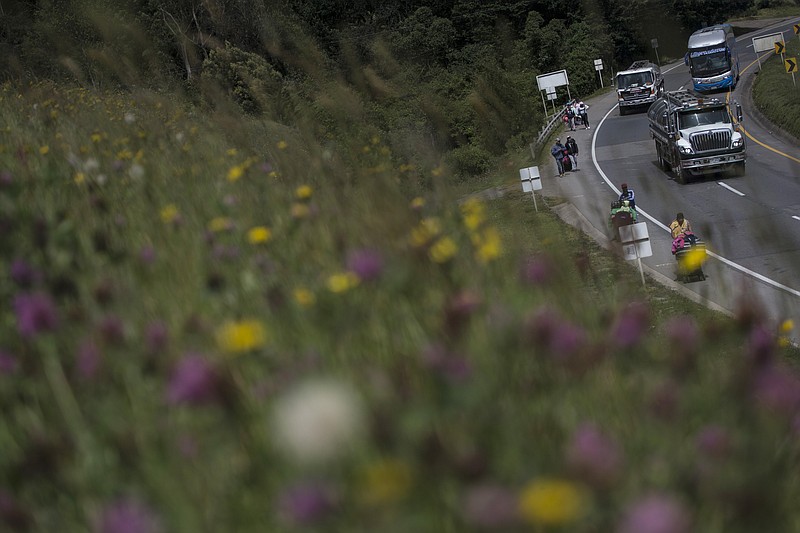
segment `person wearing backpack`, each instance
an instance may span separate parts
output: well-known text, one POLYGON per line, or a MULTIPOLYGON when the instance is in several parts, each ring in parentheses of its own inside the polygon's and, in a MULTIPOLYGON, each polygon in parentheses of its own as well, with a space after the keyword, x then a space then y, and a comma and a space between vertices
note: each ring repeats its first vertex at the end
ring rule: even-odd
POLYGON ((561 138, 556 138, 556 142, 551 149, 551 154, 555 159, 557 164, 557 168, 559 177, 563 177, 564 173, 563 163, 562 160, 565 147, 561 142, 561 138))
POLYGON ((568 135, 565 145, 568 154, 572 160, 573 164, 572 166, 573 170, 577 170, 578 168, 577 156, 579 152, 578 146, 574 138, 568 135))

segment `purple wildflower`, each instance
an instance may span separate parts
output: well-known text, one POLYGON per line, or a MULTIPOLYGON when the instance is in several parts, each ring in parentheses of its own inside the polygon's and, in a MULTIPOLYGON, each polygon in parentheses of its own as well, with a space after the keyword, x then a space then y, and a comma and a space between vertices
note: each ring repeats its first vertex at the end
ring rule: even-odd
POLYGON ((18 329, 22 336, 26 338, 31 338, 42 332, 55 330, 59 323, 59 319, 57 309, 55 304, 50 296, 44 293, 34 293, 30 294, 20 294, 15 297, 14 304, 14 308, 16 313, 18 329))
POLYGON ((157 533, 162 531, 159 521, 155 514, 149 507, 134 499, 121 499, 107 505, 103 510, 99 521, 95 529, 96 533, 157 533))
POLYGON ((550 339, 549 348, 553 356, 559 360, 568 361, 578 354, 586 345, 587 341, 587 334, 583 328, 569 322, 563 321, 557 324, 550 339))
POLYGON ((772 332, 762 325, 757 325, 750 331, 746 346, 746 359, 752 364, 757 367, 761 367, 766 365, 772 361, 775 348, 775 338, 772 332))
POLYGON ((555 333, 560 322, 563 320, 556 311, 548 307, 544 306, 539 308, 530 316, 526 318, 525 323, 526 336, 537 345, 542 346, 548 346, 555 333))
POLYGON ((167 402, 174 405, 185 404, 197 406, 213 402, 219 394, 219 377, 215 369, 203 356, 196 354, 188 354, 178 362, 171 375, 167 391, 167 402))
POLYGON ((144 337, 145 343, 147 350, 150 354, 157 354, 165 349, 169 341, 169 333, 167 325, 161 321, 154 321, 147 325, 145 330, 144 337))
POLYGON ((108 315, 101 320, 98 326, 98 330, 104 341, 110 344, 120 344, 124 342, 125 338, 125 327, 123 321, 117 315, 108 315))
POLYGON ((378 279, 382 274, 384 267, 384 260, 382 255, 377 250, 369 249, 358 249, 349 253, 347 258, 346 265, 347 269, 356 274, 362 281, 372 281, 378 279))
POLYGON ((3 170, 0 174, 0 186, 6 186, 10 185, 13 181, 13 176, 10 171, 6 170, 3 170))
POLYGON ((440 344, 432 344, 424 348, 421 355, 423 364, 441 376, 451 381, 460 382, 470 377, 472 373, 472 369, 470 363, 465 357, 449 352, 446 347, 440 344))
POLYGON ((18 366, 18 362, 16 357, 10 353, 0 349, 0 374, 12 374, 17 370, 18 366))
POLYGON ((613 484, 619 477, 623 463, 622 455, 619 446, 615 440, 601 431, 598 427, 590 423, 583 423, 577 428, 567 449, 567 462, 572 470, 580 477, 593 486, 602 488, 613 484))
POLYGON ((618 533, 688 533, 690 529, 690 517, 684 506, 670 495, 652 494, 641 499, 630 505, 626 511, 618 529, 618 533))
POLYGON ((710 425, 701 429, 695 437, 695 444, 699 452, 710 458, 723 458, 728 454, 731 448, 731 439, 727 430, 720 426, 714 425, 710 425))
POLYGON ((513 491, 499 485, 479 485, 468 489, 463 502, 463 511, 466 521, 474 526, 491 529, 512 527, 519 519, 518 510, 518 499, 513 491))
POLYGON ((15 259, 10 266, 10 275, 12 280, 18 285, 22 287, 30 287, 41 280, 42 276, 33 266, 23 259, 15 259))
POLYGON ((633 302, 624 308, 617 317, 617 319, 612 329, 612 340, 619 346, 623 348, 630 348, 638 344, 645 335, 649 322, 649 308, 643 302, 633 302))
POLYGON ((542 285, 546 284, 552 279, 554 270, 551 260, 545 257, 533 257, 526 260, 520 270, 520 277, 523 282, 533 285, 542 285))
POLYGON ((272 164, 268 162, 263 162, 260 167, 261 171, 265 173, 269 173, 272 172, 273 168, 272 164))
POLYGON ((789 367, 773 365, 760 371, 753 382, 753 393, 758 404, 766 410, 779 414, 793 415, 800 406, 800 379, 789 367))
POLYGON ((95 342, 91 340, 84 340, 77 349, 76 368, 80 377, 86 380, 91 380, 95 378, 100 368, 102 360, 102 356, 99 348, 95 342))
POLYGON ((679 388, 675 382, 668 380, 658 385, 652 392, 649 399, 649 407, 651 412, 656 416, 663 420, 670 420, 674 418, 678 411, 678 407, 680 396, 679 388))
POLYGON ((152 265, 156 260, 156 252, 154 248, 149 245, 145 245, 140 249, 139 254, 139 258, 140 262, 144 265, 152 265))
POLYGON ((287 488, 279 498, 279 506, 281 514, 288 522, 298 525, 308 525, 319 521, 328 515, 333 509, 335 505, 335 499, 332 490, 324 485, 317 483, 306 482, 293 485, 287 488))

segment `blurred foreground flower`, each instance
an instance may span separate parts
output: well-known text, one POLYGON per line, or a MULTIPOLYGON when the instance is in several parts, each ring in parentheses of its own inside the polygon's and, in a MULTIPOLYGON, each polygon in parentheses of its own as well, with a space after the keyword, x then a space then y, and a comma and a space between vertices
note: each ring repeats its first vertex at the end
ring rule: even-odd
POLYGON ((567 451, 567 463, 574 472, 590 485, 599 488, 609 487, 620 477, 623 462, 622 454, 618 443, 604 433, 596 426, 590 423, 585 423, 578 426, 573 435, 567 451))
POLYGON ((618 529, 618 533, 688 533, 690 529, 690 517, 682 504, 669 495, 654 494, 645 497, 635 502, 628 507, 618 529))
POLYGON ((358 276, 352 272, 342 272, 330 276, 327 281, 327 286, 330 291, 334 293, 344 293, 358 286, 359 282, 358 276))
POLYGON ((617 317, 612 330, 612 341, 622 348, 629 348, 634 346, 640 342, 647 331, 649 324, 649 309, 645 303, 641 302, 632 302, 623 309, 617 317))
POLYGON ((522 517, 534 525, 556 526, 565 525, 574 522, 583 516, 586 510, 587 501, 584 492, 575 484, 566 480, 558 479, 541 479, 532 482, 524 488, 519 497, 519 506, 522 517))
POLYGON ((295 197, 299 200, 306 200, 310 199, 313 193, 313 189, 307 185, 302 185, 297 187, 295 191, 295 197))
POLYGON ((18 366, 18 362, 16 358, 11 353, 4 351, 0 349, 0 375, 6 374, 10 374, 15 372, 18 366))
POLYGON ((429 255, 432 260, 437 263, 445 263, 454 257, 458 250, 456 243, 449 237, 445 236, 434 243, 429 250, 429 255))
POLYGON ((268 334, 263 324, 259 320, 249 319, 251 320, 233 321, 228 321, 216 330, 216 339, 218 347, 225 352, 235 354, 247 352, 262 347, 268 340, 268 334))
POLYGON ((495 485, 483 485, 469 488, 464 498, 463 511, 465 520, 471 525, 484 528, 501 528, 513 526, 519 519, 519 515, 516 495, 510 490, 504 487, 495 485))
POLYGON ((292 485, 285 489, 279 497, 279 512, 286 521, 294 525, 310 525, 326 517, 333 509, 335 505, 335 496, 330 488, 321 483, 306 482, 292 485))
POLYGON ((406 462, 396 459, 385 459, 373 463, 366 466, 362 473, 361 486, 361 498, 364 503, 375 505, 393 504, 403 499, 408 494, 413 482, 413 475, 410 467, 406 462))
POLYGON ((59 318, 56 306, 51 297, 44 293, 35 293, 31 294, 20 294, 15 297, 14 302, 14 309, 16 314, 18 330, 23 337, 27 338, 31 338, 42 332, 55 330, 58 326, 59 322, 59 318))
POLYGON ((317 380, 305 383, 294 388, 276 401, 273 414, 273 425, 275 442, 288 456, 301 463, 318 463, 332 460, 344 455, 357 445, 365 434, 365 414, 361 399, 351 387, 336 381, 317 380))
POLYGON ((381 276, 384 266, 384 261, 382 256, 378 251, 370 249, 358 249, 349 253, 346 262, 347 270, 356 274, 360 280, 367 281, 371 281, 377 279, 381 276))
POLYGON ((161 209, 160 213, 160 217, 163 222, 169 224, 175 223, 179 222, 180 218, 180 214, 176 205, 174 204, 168 204, 161 209))
POLYGON ((142 503, 133 499, 122 499, 109 504, 103 509, 99 521, 94 529, 95 533, 159 533, 163 531, 158 519, 153 511, 142 503))
POLYGON ((217 397, 219 390, 219 376, 209 361, 199 354, 189 354, 179 361, 173 371, 168 385, 167 396, 168 403, 173 404, 203 405, 213 402, 217 397))
POLYGON ((249 243, 254 244, 261 244, 266 243, 270 241, 272 237, 272 233, 270 229, 264 226, 257 226, 252 228, 248 231, 247 238, 249 243))

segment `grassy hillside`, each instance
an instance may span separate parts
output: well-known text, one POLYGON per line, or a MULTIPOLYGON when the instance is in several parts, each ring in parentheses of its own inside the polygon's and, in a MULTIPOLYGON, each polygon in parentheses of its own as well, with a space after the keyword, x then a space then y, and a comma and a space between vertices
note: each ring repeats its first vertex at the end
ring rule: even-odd
MULTIPOLYGON (((787 73, 781 57, 773 55, 768 59, 762 62, 761 69, 753 86, 753 98, 759 110, 772 122, 796 138, 800 138, 800 91, 796 84, 800 77, 800 73, 794 73, 794 83, 792 73, 787 73)), ((785 42, 786 48, 784 56, 787 59, 793 59, 796 63, 800 55, 800 39, 795 36, 785 42)))

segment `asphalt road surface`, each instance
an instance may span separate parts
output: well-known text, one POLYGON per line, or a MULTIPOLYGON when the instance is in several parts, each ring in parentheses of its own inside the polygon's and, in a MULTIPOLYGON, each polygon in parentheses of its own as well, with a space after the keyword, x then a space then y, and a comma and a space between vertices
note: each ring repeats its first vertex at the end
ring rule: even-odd
MULTIPOLYGON (((792 341, 800 343, 800 172, 800 148, 795 140, 781 133, 757 113, 750 98, 751 83, 759 67, 751 38, 783 32, 785 39, 796 38, 792 28, 800 19, 788 19, 737 38, 741 77, 735 91, 718 93, 711 96, 741 103, 744 111, 743 128, 746 134, 748 155, 746 174, 741 177, 719 174, 679 184, 673 174, 659 168, 645 112, 620 116, 614 91, 589 101, 591 129, 561 133, 562 140, 570 133, 580 145, 579 170, 558 178, 552 158, 542 170, 543 195, 567 198, 573 208, 572 214, 562 210, 563 216, 610 246, 609 210, 611 201, 618 197, 621 183, 626 182, 635 192, 641 221, 646 222, 653 255, 642 259, 642 267, 651 277, 673 286, 693 298, 723 311, 734 312, 742 305, 755 306, 776 327, 786 319, 794 320, 795 330, 789 335, 792 341), (708 245, 709 259, 703 267, 707 280, 681 284, 678 280, 668 226, 679 210, 690 220, 694 230, 708 245)), ((692 87, 688 67, 681 63, 662 66, 667 90, 692 87)), ((761 53, 762 62, 772 55, 761 53)))

